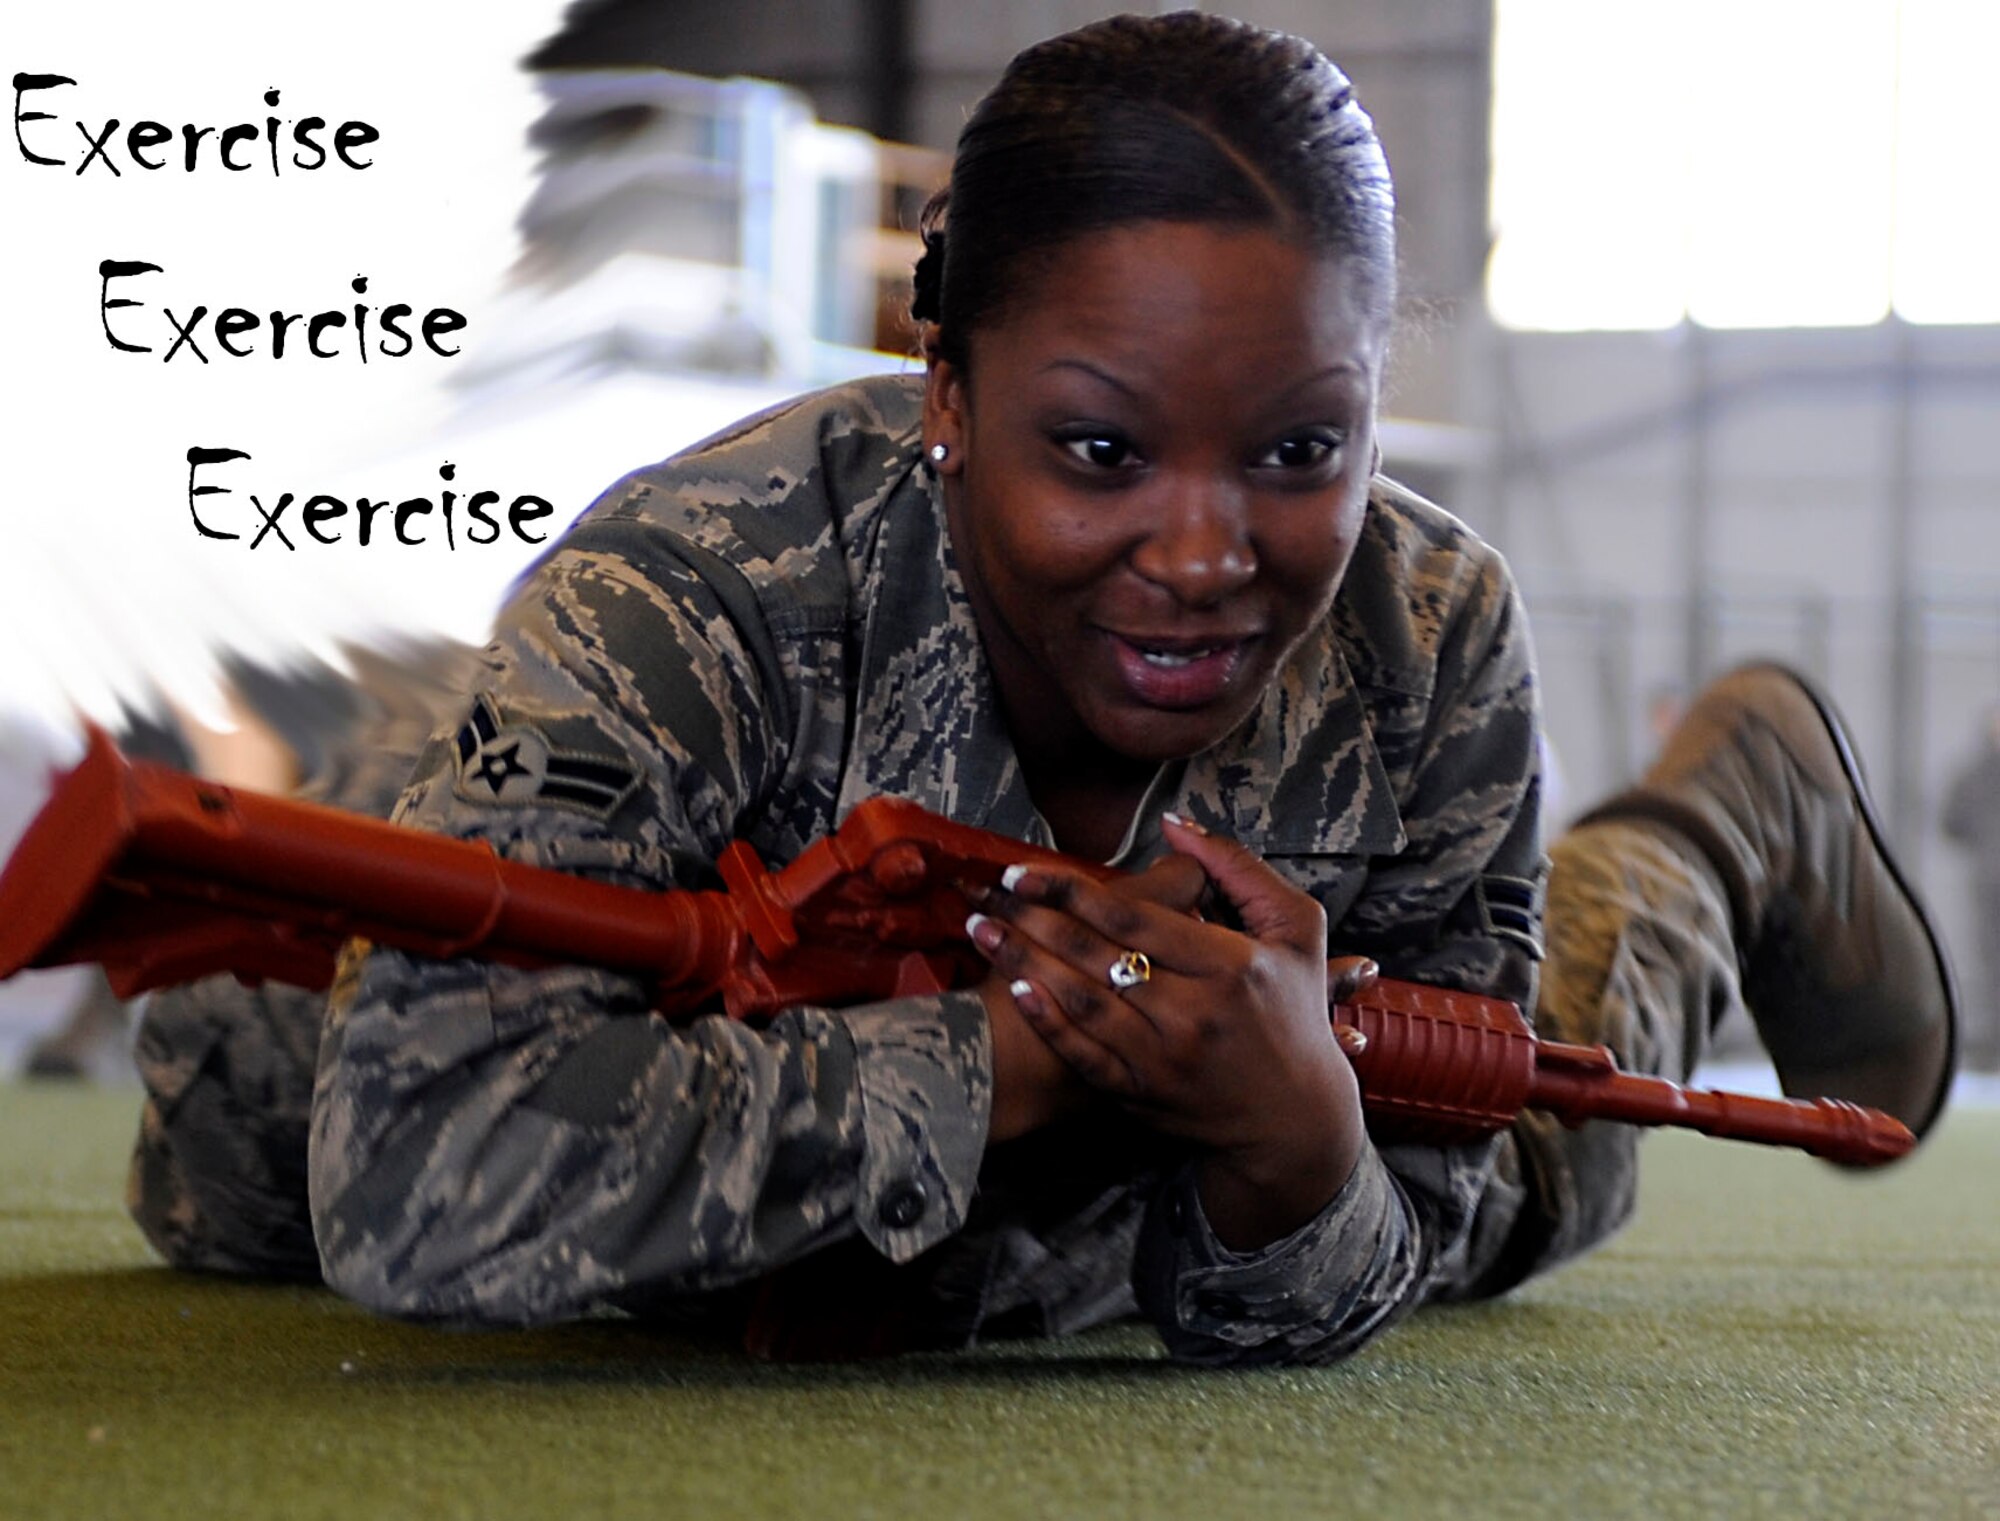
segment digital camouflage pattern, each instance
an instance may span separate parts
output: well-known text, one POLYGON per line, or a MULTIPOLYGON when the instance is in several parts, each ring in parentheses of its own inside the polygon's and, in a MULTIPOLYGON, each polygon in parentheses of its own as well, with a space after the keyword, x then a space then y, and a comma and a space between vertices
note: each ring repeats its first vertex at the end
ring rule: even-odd
POLYGON ((325 995, 274 984, 251 990, 224 975, 153 994, 140 1017, 133 1055, 146 1093, 127 1186, 127 1205, 149 1242, 171 1265, 200 1271, 310 1279, 320 1275, 306 1199, 306 1144, 317 1036, 325 995))
MULTIPOLYGON (((1372 1153, 1340 1199, 1288 1241, 1242 1257, 1220 1247, 1203 1221, 1183 1155, 1116 1117, 1082 1118, 982 1155, 989 1080, 982 1013, 967 995, 787 1014, 762 1033, 714 1020, 672 1033, 641 1013, 635 990, 588 971, 519 976, 382 958, 350 964, 323 1083, 319 1165, 329 1268, 361 1298, 401 1314, 534 1321, 605 1301, 655 1313, 757 1321, 775 1349, 849 1351, 1074 1330, 1144 1306, 1178 1356, 1223 1361, 1327 1359, 1353 1349, 1422 1299, 1493 1292, 1590 1246, 1630 1212, 1635 1137, 1623 1127, 1522 1124, 1493 1146, 1372 1153)), ((865 796, 891 791, 971 822, 1049 844, 1015 769, 929 483, 917 469, 913 381, 880 381, 790 405, 611 493, 516 604, 481 682, 460 657, 443 680, 482 688, 429 745, 411 819, 491 838, 520 858, 649 885, 714 885, 707 862, 735 832, 785 860, 865 796)), ((1329 906, 1336 948, 1373 953, 1391 972, 1528 997, 1537 949, 1531 677, 1517 612, 1497 561, 1445 516, 1379 481, 1369 527, 1326 637, 1302 652, 1240 736, 1158 778, 1118 859, 1137 866, 1159 850, 1158 812, 1169 805, 1248 840, 1329 906)), ((216 979, 154 999, 139 1035, 148 1098, 132 1175, 133 1213, 178 1266, 301 1277, 318 1271, 305 1188, 306 1103, 323 999, 216 979)), ((1711 879, 1670 835, 1629 823, 1594 826, 1559 841, 1550 903, 1551 953, 1537 1022, 1558 1038, 1611 1041, 1628 1065, 1682 1076, 1693 1055, 1681 1014, 1735 996, 1727 926, 1711 879)), ((311 791, 338 806, 386 812, 438 710, 439 673, 413 670, 343 746, 311 791)))
MULTIPOLYGON (((983 1011, 972 993, 787 1012, 758 1030, 713 1017, 677 1029, 648 1014, 638 985, 601 971, 422 963, 385 950, 368 956, 333 1002, 321 1051, 312 1135, 312 1210, 327 1278, 358 1301, 400 1316, 507 1323, 546 1321, 605 1303, 746 1314, 744 1287, 829 1246, 876 1263, 911 1344, 1077 1327, 1140 1307, 1179 1357, 1216 1361, 1323 1360, 1349 1352, 1418 1302, 1484 1271, 1472 1254, 1506 1238, 1523 1190, 1493 1169, 1496 1145, 1372 1151, 1324 1215, 1265 1251, 1235 1255, 1209 1234, 1185 1154, 1120 1122, 1089 1119, 983 1155, 992 1075, 983 1011)), ((867 796, 894 794, 966 823, 1049 844, 1020 776, 945 532, 939 488, 920 467, 919 377, 865 381, 783 406, 613 488, 563 540, 502 615, 481 689, 461 726, 431 741, 398 816, 411 825, 487 841, 508 857, 643 888, 714 886, 710 863, 733 837, 787 861, 867 796)), ((1373 955, 1389 973, 1532 1001, 1539 952, 1534 679, 1524 622, 1500 560, 1445 514, 1383 480, 1330 622, 1306 642, 1241 731, 1158 779, 1119 863, 1144 864, 1169 806, 1254 848, 1326 904, 1337 950, 1373 955)), ((806 1294, 790 1311, 837 1321, 867 1307, 806 1294)))

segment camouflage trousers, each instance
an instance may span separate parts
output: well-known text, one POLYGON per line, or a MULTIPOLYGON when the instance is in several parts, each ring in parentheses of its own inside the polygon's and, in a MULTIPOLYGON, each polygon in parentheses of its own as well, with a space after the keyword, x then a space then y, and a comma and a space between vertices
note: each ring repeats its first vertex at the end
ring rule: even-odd
MULTIPOLYGON (((1742 1006, 1739 963, 1726 891, 1705 858, 1679 834, 1648 821, 1608 819, 1568 831, 1552 846, 1544 925, 1546 947, 1534 1024, 1544 1039, 1610 1047, 1624 1070, 1687 1081, 1720 1020, 1742 1006)), ((1603 1242, 1630 1218, 1636 1201, 1639 1127, 1595 1120, 1572 1129, 1539 1112, 1523 1113, 1502 1144, 1494 1181, 1481 1205, 1465 1276, 1439 1297, 1466 1298, 1496 1295, 1603 1242)))
MULTIPOLYGON (((306 1146, 322 997, 271 987, 251 991, 222 977, 153 998, 142 1021, 136 1052, 147 1095, 129 1184, 129 1207, 148 1238, 169 1262, 183 1268, 292 1277, 319 1275, 306 1198, 306 1146)), ((1624 1068, 1686 1080, 1716 1022, 1740 1001, 1736 955, 1724 891, 1692 846, 1658 825, 1613 820, 1571 831, 1554 845, 1545 924, 1547 947, 1535 1024, 1546 1038, 1612 1046, 1624 1068)), ((1438 1286, 1439 1298, 1497 1294, 1596 1245, 1626 1221, 1635 1203, 1638 1130, 1595 1121, 1572 1131, 1542 1115, 1528 1114, 1509 1133, 1478 1215, 1472 1250, 1459 1280, 1438 1286)))

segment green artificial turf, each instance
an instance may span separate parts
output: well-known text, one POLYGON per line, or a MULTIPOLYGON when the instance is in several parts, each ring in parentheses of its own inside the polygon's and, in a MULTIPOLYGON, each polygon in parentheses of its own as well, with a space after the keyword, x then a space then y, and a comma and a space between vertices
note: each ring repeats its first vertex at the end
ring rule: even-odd
POLYGON ((0 1517, 489 1517, 690 1516, 1197 1517, 2000 1516, 2000 1111, 1953 1114, 1921 1156, 1880 1176, 1846 1177, 1798 1155, 1666 1134, 1648 1142, 1641 1221, 1598 1255, 1496 1304, 1423 1313, 1351 1362, 1331 1369, 1231 1374, 1171 1368, 1145 1330, 1125 1327, 1069 1341, 835 1368, 774 1367, 617 1321, 532 1333, 447 1333, 376 1321, 320 1291, 195 1279, 156 1267, 119 1206, 133 1095, 0 1085, 0 1517))

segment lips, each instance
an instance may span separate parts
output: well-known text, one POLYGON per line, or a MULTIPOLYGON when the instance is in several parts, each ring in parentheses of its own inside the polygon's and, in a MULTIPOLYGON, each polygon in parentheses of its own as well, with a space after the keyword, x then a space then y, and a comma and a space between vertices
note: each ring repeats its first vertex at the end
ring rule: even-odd
POLYGON ((1229 691, 1255 642, 1255 635, 1212 636, 1205 638, 1171 637, 1110 633, 1109 640, 1117 669, 1129 696, 1147 706, 1174 710, 1200 708, 1218 700, 1229 691))

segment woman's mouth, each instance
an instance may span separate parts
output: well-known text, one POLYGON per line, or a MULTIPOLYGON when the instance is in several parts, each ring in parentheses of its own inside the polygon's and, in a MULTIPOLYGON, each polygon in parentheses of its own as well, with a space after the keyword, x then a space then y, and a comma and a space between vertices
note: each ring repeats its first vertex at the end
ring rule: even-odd
POLYGON ((1110 638, 1118 671, 1130 697, 1146 705, 1166 709, 1195 709, 1215 702, 1227 692, 1241 668, 1253 640, 1247 636, 1194 642, 1184 639, 1151 639, 1114 634, 1110 638))

